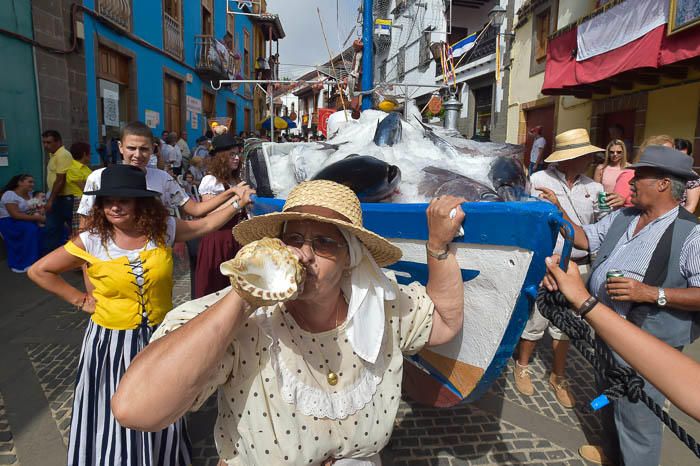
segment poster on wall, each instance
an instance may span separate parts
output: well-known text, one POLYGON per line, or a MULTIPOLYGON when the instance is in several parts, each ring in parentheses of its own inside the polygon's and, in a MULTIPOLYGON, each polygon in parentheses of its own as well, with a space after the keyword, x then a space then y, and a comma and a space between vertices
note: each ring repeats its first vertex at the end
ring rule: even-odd
POLYGON ((190 96, 186 96, 186 107, 187 111, 194 113, 201 113, 202 109, 202 104, 201 100, 190 96))
POLYGON ((194 112, 192 112, 191 121, 191 127, 193 130, 197 130, 198 128, 198 124, 199 114, 194 112))
POLYGON ((146 109, 145 112, 145 122, 148 127, 153 129, 157 127, 160 123, 160 113, 152 110, 146 109))
POLYGON ((113 127, 119 127, 119 85, 116 83, 102 79, 100 79, 99 82, 100 97, 102 98, 103 112, 103 125, 113 127))
POLYGON ((672 34, 688 28, 699 23, 700 23, 700 3, 696 0, 670 0, 668 34, 672 34))

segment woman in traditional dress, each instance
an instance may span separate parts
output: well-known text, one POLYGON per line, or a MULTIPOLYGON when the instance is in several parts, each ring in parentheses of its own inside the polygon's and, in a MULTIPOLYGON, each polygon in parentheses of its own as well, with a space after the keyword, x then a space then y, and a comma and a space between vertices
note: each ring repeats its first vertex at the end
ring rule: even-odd
MULTIPOLYGON (((218 230, 207 235, 201 239, 198 250, 194 284, 194 297, 197 298, 225 288, 229 283, 228 279, 219 272, 220 264, 234 257, 240 247, 231 234, 231 229, 246 217, 245 211, 241 211, 239 215, 235 216, 218 230)), ((214 137, 212 152, 213 158, 209 165, 209 174, 204 177, 199 186, 199 193, 203 201, 210 199, 241 183, 240 176, 241 161, 240 154, 240 145, 236 139, 228 133, 214 137)))
POLYGON ((146 346, 151 335, 172 307, 172 246, 175 241, 183 241, 217 229, 240 211, 249 200, 251 189, 243 188, 225 208, 201 220, 183 221, 169 216, 156 191, 148 190, 144 171, 130 165, 112 165, 102 172, 100 190, 84 193, 96 196, 95 203, 88 218, 83 232, 36 263, 29 271, 29 277, 40 286, 91 315, 84 337, 78 371, 72 415, 68 457, 68 465, 128 465, 151 466, 191 464, 191 450, 184 421, 178 420, 156 433, 143 433, 123 428, 113 417, 109 406, 110 400, 124 372, 138 352, 146 346), (88 277, 94 289, 90 295, 75 288, 60 277, 63 272, 80 268, 86 264, 88 277))
POLYGON ((45 216, 41 213, 32 211, 31 203, 34 186, 34 178, 28 174, 20 174, 13 177, 3 189, 0 199, 0 234, 4 239, 7 252, 8 265, 13 272, 23 273, 40 257, 42 224, 46 221, 45 216))
MULTIPOLYGON (((387 240, 363 227, 359 199, 350 189, 327 180, 303 182, 292 190, 282 211, 254 217, 236 226, 233 234, 242 245, 264 238, 279 238, 280 258, 289 247, 307 272, 302 292, 290 300, 255 309, 236 292, 228 289, 185 304, 171 312, 149 346, 128 370, 111 402, 114 414, 122 424, 145 430, 156 430, 200 405, 218 388, 218 419, 214 431, 218 452, 226 465, 322 465, 379 465, 379 451, 389 442, 400 402, 404 355, 450 341, 462 330, 464 297, 462 277, 454 251, 449 248, 465 216, 459 205, 465 200, 448 196, 432 201, 427 210, 427 250, 428 284, 399 285, 379 269, 401 259, 401 250, 387 240)), ((251 267, 261 257, 250 256, 251 267)), ((248 254, 239 254, 241 262, 248 254)))

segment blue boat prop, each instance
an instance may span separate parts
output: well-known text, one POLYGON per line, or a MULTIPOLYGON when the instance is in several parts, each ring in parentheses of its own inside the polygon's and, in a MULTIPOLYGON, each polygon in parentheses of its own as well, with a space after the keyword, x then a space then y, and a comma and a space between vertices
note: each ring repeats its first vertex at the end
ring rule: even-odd
MULTIPOLYGON (((522 202, 466 203, 461 206, 466 214, 464 236, 456 238, 453 244, 464 282, 465 313, 463 331, 448 344, 426 349, 406 360, 411 363, 404 365, 404 389, 409 396, 419 402, 433 406, 447 407, 463 402, 472 402, 482 396, 501 373, 512 354, 530 314, 539 284, 545 273, 544 259, 552 253, 558 232, 564 227, 571 231, 559 212, 549 202, 522 202)), ((425 249, 428 233, 425 212, 428 204, 380 204, 362 204, 364 224, 367 228, 387 238, 403 250, 403 260, 390 267, 400 283, 418 282, 425 284, 428 278, 425 249)), ((282 210, 284 200, 269 198, 257 198, 251 213, 258 215, 282 210)), ((564 255, 571 249, 571 240, 566 240, 564 255)))

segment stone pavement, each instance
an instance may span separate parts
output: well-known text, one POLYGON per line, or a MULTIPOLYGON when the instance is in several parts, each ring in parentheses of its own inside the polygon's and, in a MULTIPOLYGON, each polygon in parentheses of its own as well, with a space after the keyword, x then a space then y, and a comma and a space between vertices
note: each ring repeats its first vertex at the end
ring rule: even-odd
MULTIPOLYGON (((534 382, 537 393, 532 397, 524 397, 514 390, 509 367, 483 398, 474 403, 446 409, 427 408, 408 401, 402 401, 391 442, 382 454, 385 465, 512 465, 527 464, 550 465, 585 465, 576 452, 581 443, 595 440, 599 427, 596 417, 585 409, 586 402, 596 396, 591 368, 574 350, 568 368, 573 391, 579 401, 575 410, 565 410, 558 405, 546 383, 547 369, 552 364, 549 341, 538 346, 533 363, 534 382)), ((3 309, 0 313, 0 352, 4 360, 0 367, 0 465, 63 465, 65 461, 75 374, 86 317, 77 313, 71 307, 34 286, 25 276, 11 273, 4 262, 0 260, 0 275, 3 309)), ((212 431, 216 408, 213 396, 201 410, 189 416, 196 465, 216 466, 217 460, 212 431)), ((674 438, 666 434, 664 446, 663 466, 679 466, 697 464, 697 460, 674 438)), ((177 261, 174 297, 177 305, 189 298, 189 280, 183 261, 177 261)), ((700 425, 674 411, 674 415, 694 435, 700 439, 700 425)), ((80 275, 69 272, 66 279, 75 284, 80 283, 80 275)), ((700 344, 689 349, 696 357, 700 357, 700 344)))

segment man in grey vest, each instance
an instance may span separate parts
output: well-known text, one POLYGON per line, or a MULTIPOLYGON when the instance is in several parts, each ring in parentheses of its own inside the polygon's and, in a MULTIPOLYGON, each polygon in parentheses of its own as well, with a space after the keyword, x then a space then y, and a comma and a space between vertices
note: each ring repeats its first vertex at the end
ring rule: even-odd
MULTIPOLYGON (((692 169, 692 159, 680 152, 664 146, 649 146, 641 156, 639 162, 630 166, 636 172, 631 184, 633 207, 617 211, 597 223, 580 227, 572 222, 575 232, 574 246, 598 255, 593 263, 588 288, 594 297, 651 334, 680 350, 697 336, 694 318, 700 311, 700 226, 697 219, 678 205, 688 181, 699 177, 692 169), (621 271, 623 277, 606 279, 607 272, 614 269, 621 271)), ((602 446, 585 445, 578 451, 586 460, 601 464, 621 464, 627 466, 659 466, 661 452, 662 424, 644 404, 617 400, 601 411, 604 431, 602 446)), ((665 401, 663 395, 647 382, 644 389, 661 406, 665 401)), ((600 388, 605 388, 604 381, 599 380, 600 388)))

